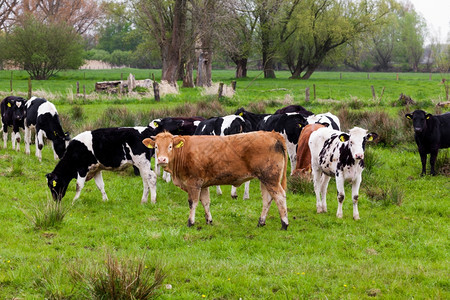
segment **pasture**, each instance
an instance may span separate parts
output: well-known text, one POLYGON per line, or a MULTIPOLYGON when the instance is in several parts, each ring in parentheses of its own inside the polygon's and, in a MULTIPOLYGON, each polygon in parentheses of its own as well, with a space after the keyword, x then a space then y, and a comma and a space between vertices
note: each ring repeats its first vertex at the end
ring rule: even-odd
MULTIPOLYGON (((159 178, 157 184, 157 204, 141 205, 142 181, 130 168, 119 173, 103 172, 106 191, 110 200, 102 203, 100 192, 93 181, 87 182, 78 201, 71 203, 75 193, 75 180, 71 182, 62 203, 67 212, 61 224, 37 229, 27 217, 52 202, 45 176, 57 165, 49 145, 44 146, 42 164, 34 155, 34 144, 30 156, 25 155, 22 141, 20 153, 11 150, 10 140, 7 149, 0 149, 0 211, 1 219, 0 244, 0 297, 7 299, 69 299, 92 298, 88 288, 95 280, 93 274, 106 274, 110 256, 121 262, 141 263, 146 275, 153 279, 155 269, 162 269, 166 276, 157 293, 162 299, 252 299, 257 298, 310 299, 359 299, 450 298, 449 265, 450 150, 439 151, 437 176, 420 176, 421 166, 410 123, 404 117, 405 113, 420 108, 432 113, 450 111, 446 108, 435 109, 435 104, 446 97, 440 74, 434 74, 430 81, 429 74, 400 74, 378 73, 348 73, 317 72, 310 81, 288 80, 288 72, 277 72, 278 79, 265 80, 255 71, 249 72, 249 78, 237 81, 237 91, 234 97, 216 100, 217 96, 202 96, 200 89, 181 89, 180 94, 162 97, 158 104, 155 100, 112 97, 85 100, 74 96, 75 81, 86 85, 90 94, 96 81, 120 79, 120 73, 134 72, 136 79, 143 79, 153 72, 158 79, 158 70, 67 71, 46 82, 33 82, 33 90, 40 90, 48 94, 60 113, 63 128, 70 131, 72 137, 81 131, 107 126, 145 125, 154 118, 167 115, 196 113, 206 116, 231 113, 242 105, 252 111, 270 113, 288 104, 299 104, 316 113, 331 111, 339 117, 344 130, 360 125, 381 135, 379 143, 367 146, 366 169, 363 173, 359 202, 360 221, 352 220, 351 185, 347 184, 342 219, 336 219, 337 202, 335 181, 331 179, 328 190, 328 214, 317 214, 312 184, 289 181, 287 195, 289 229, 281 232, 277 207, 273 203, 264 228, 256 228, 262 205, 258 181, 252 180, 249 200, 242 200, 243 186, 238 189, 238 199, 230 199, 230 187, 223 187, 223 195, 219 196, 211 188, 211 212, 214 221, 212 226, 206 225, 203 216, 203 209, 199 204, 195 226, 186 227, 189 213, 186 193, 159 178), (413 107, 398 106, 397 102, 400 92, 410 96, 418 103, 413 107), (316 85, 317 99, 306 103, 304 89, 316 85), (373 101, 370 88, 373 84, 377 94, 385 87, 383 98, 373 101)), ((14 94, 27 92, 27 81, 24 73, 14 70, 14 94)), ((9 95, 10 71, 0 71, 0 96, 9 95)), ((214 71, 213 80, 230 84, 234 71, 214 71)))

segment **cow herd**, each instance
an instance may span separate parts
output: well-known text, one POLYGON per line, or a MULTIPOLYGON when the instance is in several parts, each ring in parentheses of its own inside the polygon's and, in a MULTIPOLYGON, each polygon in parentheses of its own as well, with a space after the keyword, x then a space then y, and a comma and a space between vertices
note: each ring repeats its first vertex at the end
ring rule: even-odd
MULTIPOLYGON (((364 168, 364 152, 366 143, 377 139, 377 134, 355 126, 348 133, 340 131, 340 120, 332 113, 315 114, 298 105, 290 105, 278 110, 273 114, 256 114, 240 108, 234 114, 206 119, 199 117, 167 117, 153 120, 145 127, 104 128, 83 132, 71 139, 68 133, 63 131, 55 106, 45 99, 33 97, 27 101, 22 97, 8 96, 0 103, 3 128, 3 147, 7 148, 8 127, 12 127, 11 140, 13 149, 20 151, 20 128, 24 129, 25 152, 30 155, 31 129, 35 130, 36 155, 41 162, 45 136, 51 143, 55 159, 59 159, 53 171, 47 174, 47 184, 55 201, 61 201, 72 179, 76 179, 76 191, 74 201, 78 199, 86 181, 93 178, 104 200, 108 200, 102 176, 102 170, 120 170, 132 164, 143 179, 143 194, 140 203, 146 203, 149 195, 152 203, 156 203, 156 181, 160 166, 164 169, 164 178, 187 192, 190 212, 187 226, 192 226, 195 221, 195 210, 200 201, 205 210, 206 223, 211 225, 209 186, 216 186, 217 193, 221 194, 220 185, 232 185, 231 197, 237 198, 236 187, 245 183, 244 200, 249 198, 249 179, 259 179, 263 205, 262 212, 257 225, 263 227, 272 199, 278 207, 283 230, 288 228, 286 197, 286 176, 288 159, 291 165, 291 175, 312 176, 316 198, 317 213, 327 212, 326 198, 328 182, 332 176, 336 179, 338 207, 336 217, 343 218, 342 205, 345 197, 344 184, 346 180, 352 182, 353 219, 359 219, 358 205, 359 189, 362 179, 361 174, 364 168), (155 173, 151 167, 151 159, 155 157, 155 173)), ((426 172, 426 154, 431 153, 431 174, 435 175, 435 161, 439 149, 450 147, 450 113, 434 116, 421 110, 417 110, 405 117, 412 120, 422 164, 422 176, 426 172)))

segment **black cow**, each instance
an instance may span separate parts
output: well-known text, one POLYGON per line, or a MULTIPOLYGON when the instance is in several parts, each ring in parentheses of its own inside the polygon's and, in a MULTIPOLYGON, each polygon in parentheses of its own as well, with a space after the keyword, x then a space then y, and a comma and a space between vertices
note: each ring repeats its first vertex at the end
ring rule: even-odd
POLYGON ((410 113, 406 114, 405 117, 412 120, 415 134, 415 139, 421 159, 422 165, 422 170, 421 175, 426 175, 426 166, 427 154, 430 154, 431 175, 435 175, 435 163, 439 149, 447 148, 450 147, 450 112, 439 115, 433 115, 421 110, 415 110, 412 114, 410 113))
MULTIPOLYGON (((244 118, 238 115, 228 115, 223 117, 213 117, 209 119, 202 121, 198 126, 194 134, 195 135, 211 135, 224 136, 253 131, 250 123, 245 121, 244 118)), ((249 199, 249 181, 245 182, 245 187, 243 199, 249 199)), ((236 187, 232 186, 231 191, 231 198, 237 198, 236 187)), ((220 186, 217 186, 216 189, 217 194, 221 195, 222 193, 220 186)))
POLYGON ((250 124, 251 128, 250 127, 250 131, 256 131, 258 127, 258 124, 266 117, 271 114, 258 114, 247 111, 242 107, 241 107, 233 114, 241 116, 245 121, 245 122, 250 124))
POLYGON ((101 193, 104 201, 108 200, 105 190, 101 170, 121 170, 130 165, 134 165, 139 169, 143 182, 144 188, 141 203, 146 203, 148 199, 149 190, 151 195, 151 202, 156 204, 156 175, 151 169, 151 165, 150 160, 153 153, 141 142, 146 138, 148 138, 153 135, 153 129, 146 127, 134 127, 132 128, 109 128, 99 129, 92 131, 86 131, 81 133, 71 140, 63 157, 57 164, 53 171, 46 175, 49 187, 55 201, 59 201, 64 197, 67 187, 72 179, 77 178, 76 189, 76 194, 73 200, 78 199, 86 181, 94 178, 96 184, 101 193))
POLYGON ((296 150, 300 134, 304 126, 308 124, 304 116, 300 114, 296 113, 287 113, 283 114, 279 114, 269 115, 262 120, 258 125, 258 130, 269 131, 273 130, 282 134, 285 139, 288 153, 291 163, 291 172, 295 171, 296 161, 296 150))
POLYGON ((42 98, 33 97, 26 102, 25 135, 25 150, 27 154, 30 154, 31 135, 31 130, 34 128, 36 132, 35 136, 36 154, 40 161, 42 160, 42 155, 41 151, 44 145, 44 137, 51 141, 55 159, 62 158, 66 149, 66 144, 70 139, 69 134, 63 131, 56 108, 52 103, 42 98))
POLYGON ((275 113, 275 114, 294 113, 292 112, 298 113, 303 116, 306 117, 313 115, 314 113, 311 112, 307 110, 303 107, 299 105, 291 105, 287 106, 277 110, 275 113))
POLYGON ((23 97, 9 96, 2 100, 0 105, 1 111, 1 119, 3 126, 3 136, 4 148, 8 147, 7 146, 8 127, 12 125, 13 131, 11 134, 12 148, 18 151, 20 150, 20 141, 21 139, 19 130, 24 128, 25 105, 26 101, 23 97))

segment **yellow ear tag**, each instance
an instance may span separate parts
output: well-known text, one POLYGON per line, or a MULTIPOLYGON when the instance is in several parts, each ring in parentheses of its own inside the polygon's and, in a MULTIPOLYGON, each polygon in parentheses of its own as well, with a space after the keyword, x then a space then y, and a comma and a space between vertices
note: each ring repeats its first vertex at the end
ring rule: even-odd
POLYGON ((159 126, 157 122, 154 122, 154 126, 157 127, 159 126))
POLYGON ((180 148, 184 146, 184 142, 182 141, 181 141, 174 147, 176 148, 180 148))
POLYGON ((426 119, 429 119, 430 117, 431 116, 427 116, 426 119))
POLYGON ((340 140, 341 142, 345 142, 345 137, 344 136, 340 136, 340 140))
POLYGON ((9 107, 11 107, 11 103, 8 102, 7 105, 9 107))
POLYGON ((52 183, 53 187, 56 187, 57 182, 56 182, 54 179, 52 183))
POLYGON ((368 139, 368 141, 372 141, 373 139, 373 137, 371 135, 368 139))
POLYGON ((301 128, 303 126, 300 124, 298 124, 299 128, 301 128))
POLYGON ((56 131, 54 131, 54 135, 57 136, 56 131))
POLYGON ((242 117, 243 116, 243 112, 242 112, 238 115, 242 117))
POLYGON ((151 149, 155 148, 150 144, 149 143, 147 147, 151 149))
POLYGON ((409 115, 405 117, 407 117, 407 119, 411 119, 411 117, 409 115))

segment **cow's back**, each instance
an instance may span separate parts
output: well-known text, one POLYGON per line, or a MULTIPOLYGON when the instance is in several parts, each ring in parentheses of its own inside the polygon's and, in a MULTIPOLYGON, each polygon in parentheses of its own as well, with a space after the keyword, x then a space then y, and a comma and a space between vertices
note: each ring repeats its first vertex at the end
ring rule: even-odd
POLYGON ((34 98, 32 98, 26 102, 26 124, 27 126, 36 125, 38 116, 38 112, 41 105, 47 102, 47 100, 40 98, 32 97, 34 98))
POLYGON ((450 146, 450 112, 448 112, 441 115, 435 116, 439 121, 440 141, 440 148, 449 148, 450 146))

